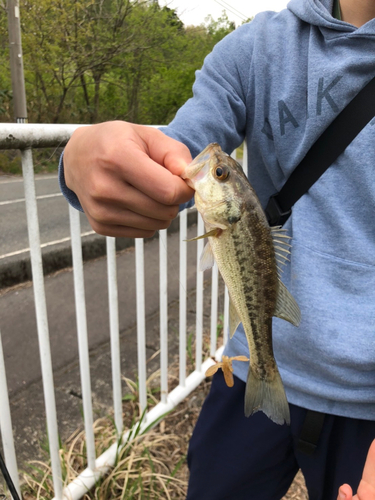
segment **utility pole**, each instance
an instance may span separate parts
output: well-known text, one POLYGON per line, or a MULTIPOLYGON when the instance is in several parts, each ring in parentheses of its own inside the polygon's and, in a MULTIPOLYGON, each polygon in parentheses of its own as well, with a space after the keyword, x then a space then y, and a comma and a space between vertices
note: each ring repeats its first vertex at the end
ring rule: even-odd
POLYGON ((13 108, 15 121, 18 123, 27 123, 27 115, 26 98, 24 76, 21 38, 20 19, 19 0, 8 0, 7 3, 9 40, 10 46, 10 59, 13 99, 13 108))

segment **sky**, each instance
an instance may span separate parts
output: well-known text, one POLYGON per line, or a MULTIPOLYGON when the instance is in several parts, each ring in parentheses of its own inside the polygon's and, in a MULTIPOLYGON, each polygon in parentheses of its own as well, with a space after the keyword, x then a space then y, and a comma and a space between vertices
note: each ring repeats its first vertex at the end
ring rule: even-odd
POLYGON ((205 19, 210 13, 216 21, 221 15, 225 9, 229 19, 239 25, 247 18, 252 17, 257 13, 262 11, 269 10, 279 11, 286 7, 288 0, 159 0, 159 5, 165 5, 176 10, 181 20, 187 25, 198 25, 204 22, 205 19))

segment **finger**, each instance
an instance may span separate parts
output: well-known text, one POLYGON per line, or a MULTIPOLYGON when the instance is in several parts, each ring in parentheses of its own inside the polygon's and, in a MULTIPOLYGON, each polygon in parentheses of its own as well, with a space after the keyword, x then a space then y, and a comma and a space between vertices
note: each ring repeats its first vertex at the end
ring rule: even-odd
POLYGON ((150 155, 156 162, 165 167, 173 174, 177 176, 180 176, 187 165, 192 162, 192 158, 189 149, 184 144, 169 137, 160 131, 156 135, 150 128, 135 126, 137 131, 148 146, 148 151, 150 155))
POLYGON ((128 183, 151 198, 165 205, 174 205, 184 203, 190 200, 194 193, 192 189, 188 187, 185 181, 175 175, 158 163, 153 160, 143 151, 134 147, 129 148, 128 161, 133 167, 125 173, 124 181, 128 183))
POLYGON ((369 483, 362 479, 358 487, 357 494, 353 499, 354 500, 374 500, 375 498, 375 489, 373 485, 369 483))
POLYGON ((343 484, 339 489, 337 500, 351 500, 353 499, 353 495, 352 488, 347 484, 343 484))
MULTIPOLYGON (((90 213, 86 213, 89 222, 94 231, 100 234, 104 234, 103 232, 104 228, 116 228, 117 232, 119 227, 138 229, 142 231, 150 231, 154 232, 158 230, 166 229, 170 226, 171 222, 170 220, 159 220, 145 217, 130 211, 121 213, 121 217, 114 213, 108 213, 108 215, 101 218, 93 218, 90 213)), ((110 233, 105 235, 110 236, 110 233)))
POLYGON ((146 217, 166 221, 170 221, 178 215, 179 205, 164 205, 154 200, 127 183, 119 181, 106 184, 104 176, 98 175, 93 178, 91 183, 83 194, 84 198, 80 201, 86 212, 95 220, 99 222, 106 222, 113 224, 128 225, 124 223, 129 211, 134 212, 146 217))
POLYGON ((134 238, 150 238, 154 236, 156 232, 155 230, 146 230, 125 226, 117 225, 109 225, 92 222, 90 220, 90 224, 96 233, 105 236, 113 237, 134 238))
POLYGON ((374 440, 371 445, 369 449, 366 461, 364 468, 363 475, 362 479, 375 488, 375 440, 374 440))
POLYGON ((118 172, 122 173, 122 179, 161 203, 174 205, 183 203, 191 199, 193 192, 179 176, 191 159, 190 153, 187 147, 178 141, 170 138, 155 128, 131 124, 116 124, 113 129, 112 140, 112 147, 108 149, 105 158, 109 159, 109 166, 118 165, 118 172))

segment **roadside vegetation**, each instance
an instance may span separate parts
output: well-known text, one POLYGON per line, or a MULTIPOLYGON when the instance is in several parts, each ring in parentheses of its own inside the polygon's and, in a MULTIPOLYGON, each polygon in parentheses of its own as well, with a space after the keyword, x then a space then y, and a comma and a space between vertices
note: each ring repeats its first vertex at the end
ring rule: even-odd
MULTIPOLYGON (((163 125, 169 123, 180 106, 191 96, 195 73, 202 65, 204 59, 218 41, 235 28, 224 13, 218 21, 208 18, 205 24, 198 26, 185 26, 173 9, 160 6, 157 0, 40 0, 36 2, 29 0, 20 0, 20 7, 22 38, 28 117, 30 123, 95 123, 108 120, 126 120, 134 123, 163 125)), ((12 93, 9 59, 9 45, 5 2, 1 2, 3 14, 0 18, 0 122, 13 122, 12 93)), ((4 173, 20 173, 20 161, 14 153, 0 153, 0 170, 4 173)), ((56 168, 56 162, 49 161, 52 152, 45 152, 40 160, 40 171, 56 168)))
MULTIPOLYGON (((97 482, 94 488, 84 496, 83 500, 151 500, 169 499, 182 500, 186 498, 188 479, 187 455, 188 443, 203 402, 209 390, 210 381, 206 380, 185 400, 158 425, 143 435, 138 434, 135 439, 125 444, 118 456, 115 465, 109 474, 97 482)), ((50 463, 33 462, 33 471, 24 476, 25 482, 23 493, 23 500, 46 500, 53 497, 53 489, 50 463)), ((66 483, 70 482, 85 469, 85 447, 84 432, 78 430, 62 446, 61 455, 66 483)), ((116 441, 116 433, 112 419, 109 417, 97 420, 94 424, 97 454, 98 456, 116 441)), ((282 500, 308 500, 303 475, 299 472, 288 493, 282 500)), ((125 422, 130 428, 139 412, 135 400, 129 398, 126 404, 125 422)), ((148 391, 151 399, 155 397, 154 391, 148 391)))
MULTIPOLYGON (((209 391, 211 379, 207 379, 159 423, 142 434, 139 427, 143 417, 140 413, 138 402, 138 384, 128 378, 124 378, 125 394, 123 398, 123 408, 124 430, 133 429, 134 440, 127 439, 119 452, 114 466, 109 473, 97 482, 92 490, 84 495, 83 500, 185 500, 187 491, 188 479, 187 455, 188 444, 204 400, 209 391)), ((30 463, 29 473, 24 473, 23 500, 47 500, 53 497, 53 488, 51 466, 47 458, 46 462, 36 461, 30 463)), ((86 468, 85 433, 79 428, 61 447, 60 453, 65 486, 73 480, 86 468)), ((113 444, 118 442, 113 418, 110 416, 96 420, 94 427, 97 458, 113 444)), ((147 403, 149 410, 160 401, 160 372, 156 371, 147 379, 147 403)), ((308 500, 303 475, 299 473, 287 494, 282 500, 308 500)), ((177 356, 175 361, 169 368, 169 390, 177 386, 179 370, 177 356)), ((191 354, 187 348, 187 368, 189 373, 194 370, 194 359, 195 343, 191 342, 191 354)), ((203 344, 204 358, 209 357, 210 343, 209 334, 205 332, 203 344)), ((219 317, 217 332, 218 345, 222 345, 223 317, 219 317)))

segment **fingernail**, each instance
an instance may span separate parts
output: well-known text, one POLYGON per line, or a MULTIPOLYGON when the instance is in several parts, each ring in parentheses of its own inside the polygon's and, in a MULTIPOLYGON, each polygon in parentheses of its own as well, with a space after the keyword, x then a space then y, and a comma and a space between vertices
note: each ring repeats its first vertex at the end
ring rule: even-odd
POLYGON ((339 490, 339 499, 342 500, 346 500, 347 497, 345 493, 339 490))

